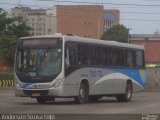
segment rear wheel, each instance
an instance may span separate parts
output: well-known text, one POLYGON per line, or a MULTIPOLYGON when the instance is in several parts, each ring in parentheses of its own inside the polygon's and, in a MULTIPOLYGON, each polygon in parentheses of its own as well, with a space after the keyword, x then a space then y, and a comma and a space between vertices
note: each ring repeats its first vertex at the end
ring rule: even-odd
POLYGON ((83 83, 82 82, 79 89, 79 93, 78 97, 75 98, 75 102, 82 104, 89 102, 88 101, 88 90, 87 85, 86 85, 83 83))
POLYGON ((126 102, 131 101, 132 96, 133 92, 132 84, 129 82, 127 82, 126 87, 125 93, 123 94, 116 95, 117 101, 122 102, 126 102))

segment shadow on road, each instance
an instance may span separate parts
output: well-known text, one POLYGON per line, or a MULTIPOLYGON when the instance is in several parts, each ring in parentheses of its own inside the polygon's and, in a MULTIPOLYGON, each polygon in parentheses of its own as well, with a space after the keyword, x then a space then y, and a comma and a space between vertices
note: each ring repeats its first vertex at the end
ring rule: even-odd
POLYGON ((117 101, 113 99, 114 100, 100 100, 97 102, 91 102, 84 104, 79 104, 75 102, 73 101, 75 100, 69 101, 60 101, 50 102, 50 101, 46 103, 42 104, 38 104, 36 101, 30 102, 24 102, 18 103, 16 104, 23 105, 67 105, 65 106, 70 105, 85 105, 98 104, 111 103, 120 103, 118 102, 117 101))

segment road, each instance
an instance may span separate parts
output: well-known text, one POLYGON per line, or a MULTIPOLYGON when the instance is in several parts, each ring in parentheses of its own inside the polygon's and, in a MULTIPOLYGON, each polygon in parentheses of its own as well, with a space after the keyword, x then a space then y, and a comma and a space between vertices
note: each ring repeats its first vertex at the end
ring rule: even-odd
POLYGON ((3 114, 9 113, 16 114, 26 114, 24 113, 31 114, 35 114, 39 113, 48 114, 48 113, 55 114, 137 114, 150 113, 155 114, 155 113, 159 114, 160 112, 160 92, 142 92, 134 94, 131 102, 125 103, 121 102, 117 102, 115 98, 111 98, 103 97, 99 102, 95 103, 90 103, 82 105, 74 103, 73 99, 69 98, 67 99, 57 98, 55 102, 51 102, 44 104, 38 104, 35 99, 15 97, 14 94, 14 88, 10 87, 7 88, 0 88, 0 113, 3 114))

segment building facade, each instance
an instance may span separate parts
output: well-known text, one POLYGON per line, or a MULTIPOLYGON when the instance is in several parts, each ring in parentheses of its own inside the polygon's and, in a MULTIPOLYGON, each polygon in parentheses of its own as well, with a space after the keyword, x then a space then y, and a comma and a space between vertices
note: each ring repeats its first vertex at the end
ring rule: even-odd
POLYGON ((113 26, 119 24, 120 15, 120 11, 116 9, 107 9, 105 10, 104 11, 104 32, 105 32, 113 26))
POLYGON ((132 44, 143 45, 145 49, 145 55, 146 63, 149 65, 160 65, 160 34, 132 34, 130 37, 130 43, 132 44))
POLYGON ((109 9, 104 9, 103 6, 99 5, 57 5, 57 6, 51 9, 32 9, 28 7, 20 7, 22 6, 16 7, 11 9, 11 16, 21 16, 32 29, 31 28, 30 34, 34 36, 37 35, 49 35, 59 32, 57 33, 68 34, 73 34, 77 36, 92 38, 100 38, 104 32, 114 25, 119 24, 119 10, 109 9))
POLYGON ((56 31, 56 15, 54 7, 53 9, 32 9, 28 7, 19 7, 21 6, 13 8, 11 10, 11 16, 20 16, 22 17, 25 22, 26 20, 27 25, 31 27, 32 28, 30 32, 30 34, 34 36, 39 35, 50 35, 55 33, 56 31))
POLYGON ((100 5, 71 5, 63 6, 59 5, 61 6, 57 6, 57 32, 60 32, 64 34, 74 34, 78 36, 92 38, 100 39, 103 33, 107 30, 112 26, 118 24, 119 24, 119 10, 108 9, 104 9, 104 7, 100 5))

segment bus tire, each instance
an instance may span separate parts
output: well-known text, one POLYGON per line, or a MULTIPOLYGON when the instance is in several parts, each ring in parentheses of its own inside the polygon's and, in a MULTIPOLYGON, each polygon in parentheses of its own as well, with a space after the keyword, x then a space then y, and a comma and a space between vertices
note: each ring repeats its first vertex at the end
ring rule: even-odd
POLYGON ((86 84, 82 83, 81 84, 79 89, 79 93, 78 97, 75 98, 75 102, 80 103, 78 104, 83 104, 88 102, 88 89, 86 84))
POLYGON ((126 87, 125 93, 123 94, 116 95, 116 97, 117 101, 122 102, 127 102, 131 101, 132 96, 133 92, 133 88, 131 82, 127 82, 126 87))
POLYGON ((45 98, 40 97, 36 98, 38 103, 41 104, 45 104, 47 101, 47 99, 45 98))

